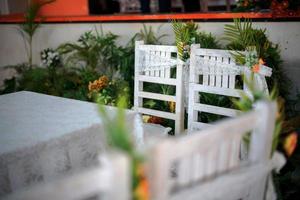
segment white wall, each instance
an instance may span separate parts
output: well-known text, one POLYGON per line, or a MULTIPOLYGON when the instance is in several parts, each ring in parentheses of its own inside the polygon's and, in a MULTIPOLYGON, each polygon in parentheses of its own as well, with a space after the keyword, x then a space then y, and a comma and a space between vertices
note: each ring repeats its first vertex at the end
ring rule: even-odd
MULTIPOLYGON (((142 23, 106 23, 101 25, 98 23, 86 23, 82 24, 70 23, 64 24, 44 24, 38 31, 34 39, 34 52, 33 59, 36 64, 40 63, 39 52, 44 49, 50 47, 55 48, 64 42, 71 42, 76 41, 83 32, 96 28, 100 29, 100 25, 105 32, 110 31, 115 34, 120 35, 118 42, 123 45, 126 44, 135 33, 139 32, 143 25, 142 23)), ((254 25, 261 28, 266 28, 270 39, 275 43, 280 44, 281 53, 284 61, 284 67, 289 77, 293 82, 295 87, 293 93, 295 93, 296 86, 300 91, 300 22, 256 22, 254 25)), ((24 62, 27 60, 24 46, 24 42, 17 29, 17 25, 2 24, 0 27, 0 66, 11 65, 24 62)), ((160 27, 159 34, 168 34, 168 37, 163 38, 163 43, 168 44, 172 44, 174 40, 174 37, 170 23, 146 23, 147 26, 152 26, 155 31, 160 27)), ((223 33, 225 23, 221 22, 201 22, 199 25, 201 30, 211 32, 220 39, 223 33)))

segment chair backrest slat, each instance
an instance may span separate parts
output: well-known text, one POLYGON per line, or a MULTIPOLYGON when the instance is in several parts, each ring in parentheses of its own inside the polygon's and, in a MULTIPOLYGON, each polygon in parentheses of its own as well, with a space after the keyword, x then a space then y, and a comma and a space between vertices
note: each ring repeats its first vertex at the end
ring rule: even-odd
POLYGON ((214 192, 213 188, 218 187, 219 180, 224 178, 223 183, 223 187, 217 192, 226 195, 223 199, 230 199, 230 195, 234 195, 241 199, 254 195, 258 200, 262 200, 262 195, 264 191, 268 169, 268 165, 271 148, 272 137, 275 123, 275 114, 276 108, 275 103, 259 102, 256 106, 255 110, 233 119, 228 119, 202 131, 177 138, 168 138, 155 146, 150 153, 149 168, 149 174, 151 186, 151 192, 153 199, 177 199, 186 195, 184 199, 191 199, 195 192, 199 197, 203 195, 197 191, 201 191, 211 199, 218 199, 214 192), (238 186, 245 193, 231 194, 226 192, 238 186), (246 177, 252 176, 253 181, 250 185, 241 182, 246 177), (250 147, 245 149, 248 156, 242 157, 241 154, 243 144, 250 147), (209 193, 202 190, 208 183, 213 189, 209 189, 209 193), (250 145, 245 142, 244 137, 250 137, 250 145), (258 172, 253 171, 253 168, 259 168, 262 170, 258 172), (176 153, 174 153, 174 148, 176 148, 176 153))

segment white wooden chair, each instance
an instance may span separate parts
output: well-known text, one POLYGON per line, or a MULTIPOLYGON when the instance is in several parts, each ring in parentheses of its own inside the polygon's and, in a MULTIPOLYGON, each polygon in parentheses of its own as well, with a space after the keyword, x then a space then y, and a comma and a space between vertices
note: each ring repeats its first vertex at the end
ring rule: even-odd
POLYGON ((175 199, 181 200, 183 199, 188 200, 201 199, 210 200, 214 199, 235 200, 241 199, 262 200, 264 196, 268 174, 271 169, 270 155, 275 121, 276 107, 274 103, 260 102, 256 106, 255 110, 233 119, 228 119, 213 126, 197 134, 192 134, 177 138, 167 138, 151 150, 149 158, 149 174, 152 199, 158 200, 175 199), (240 145, 244 136, 250 134, 250 142, 247 158, 240 159, 240 145))
POLYGON ((21 190, 4 197, 5 200, 55 200, 65 200, 102 199, 123 200, 127 200, 131 199, 131 185, 130 166, 129 159, 125 155, 118 153, 113 153, 101 158, 102 162, 100 167, 91 169, 83 172, 78 172, 78 174, 73 174, 51 182, 47 182, 21 190))
POLYGON ((135 79, 134 102, 134 108, 137 112, 148 115, 161 117, 162 118, 170 119, 175 121, 175 135, 183 131, 184 127, 183 123, 184 119, 183 96, 183 79, 182 77, 183 63, 177 59, 177 49, 175 46, 153 45, 146 45, 141 41, 137 41, 135 44, 135 79), (176 106, 175 113, 167 112, 146 108, 143 107, 143 98, 171 102, 175 102, 176 106), (148 92, 144 91, 143 84, 146 82, 154 84, 167 85, 176 86, 176 91, 175 95, 169 95, 156 93, 152 92, 148 92), (174 77, 171 76, 171 68, 176 67, 176 76, 174 77))
MULTIPOLYGON (((231 97, 239 98, 242 91, 243 91, 251 95, 248 90, 246 84, 243 83, 242 89, 240 86, 236 86, 236 82, 237 76, 245 75, 245 76, 249 77, 251 73, 249 69, 245 66, 237 65, 232 55, 233 52, 226 50, 204 49, 196 44, 191 47, 190 69, 189 82, 188 124, 188 128, 189 132, 205 128, 211 125, 202 122, 197 118, 200 118, 201 112, 210 113, 223 116, 231 117, 235 117, 240 111, 234 109, 221 107, 214 105, 210 105, 201 103, 201 97, 199 97, 199 93, 206 93, 231 97)), ((262 66, 260 74, 255 74, 255 81, 258 89, 263 90, 268 93, 267 83, 265 77, 267 76, 271 76, 272 70, 266 66, 262 66)))

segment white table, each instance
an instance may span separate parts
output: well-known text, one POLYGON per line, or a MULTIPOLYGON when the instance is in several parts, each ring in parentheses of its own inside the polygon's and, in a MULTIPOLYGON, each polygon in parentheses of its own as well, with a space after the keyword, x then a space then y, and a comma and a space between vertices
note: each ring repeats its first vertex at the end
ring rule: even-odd
MULTIPOLYGON (((0 197, 6 194, 41 181, 45 181, 53 179, 67 172, 74 172, 96 164, 97 159, 97 154, 105 149, 105 137, 103 127, 98 113, 96 104, 74 100, 57 97, 29 92, 19 92, 0 96, 0 197)), ((126 113, 126 122, 129 130, 134 131, 134 121, 136 121, 136 114, 132 111, 128 110, 126 113)), ((157 132, 164 130, 159 128, 155 129, 151 128, 147 125, 148 132, 157 132)), ((112 114, 117 110, 111 107, 107 107, 112 114)))

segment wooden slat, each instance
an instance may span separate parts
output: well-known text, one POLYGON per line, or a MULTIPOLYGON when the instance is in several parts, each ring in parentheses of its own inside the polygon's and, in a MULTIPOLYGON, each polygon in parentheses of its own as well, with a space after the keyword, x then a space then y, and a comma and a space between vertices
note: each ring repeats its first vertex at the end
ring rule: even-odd
POLYGON ((176 97, 175 96, 160 94, 156 93, 146 92, 141 91, 139 92, 138 93, 138 97, 146 98, 151 99, 166 101, 170 101, 174 102, 176 101, 176 97))
MULTIPOLYGON (((166 68, 165 69, 165 78, 171 78, 171 66, 170 66, 166 68)), ((171 52, 167 52, 166 50, 165 54, 166 52, 166 58, 171 58, 171 52)))
POLYGON ((213 94, 228 96, 233 97, 241 97, 240 93, 241 95, 242 90, 236 89, 221 88, 215 87, 206 86, 198 84, 195 84, 191 83, 191 88, 195 91, 208 93, 213 94))
POLYGON ((144 108, 137 108, 137 111, 140 113, 146 114, 148 115, 155 116, 159 117, 164 118, 175 120, 176 119, 176 115, 173 113, 166 112, 162 111, 155 110, 144 108))
MULTIPOLYGON (((155 58, 155 52, 151 51, 150 52, 150 63, 153 63, 155 58)), ((153 69, 150 69, 150 76, 155 76, 154 71, 153 69)))
POLYGON ((190 126, 192 126, 194 130, 202 130, 203 128, 203 130, 207 128, 213 126, 211 124, 200 122, 194 122, 196 121, 190 123, 193 124, 190 126))
POLYGON ((230 138, 236 135, 243 135, 251 130, 256 126, 258 119, 258 113, 253 111, 234 119, 228 119, 224 120, 216 125, 212 125, 194 134, 191 134, 190 137, 186 137, 176 140, 176 145, 180 146, 184 144, 189 147, 176 152, 176 157, 183 157, 195 151, 205 153, 205 149, 210 148, 210 143, 220 140, 220 138, 230 138), (199 143, 203 144, 200 151, 199 147, 199 143), (200 141, 208 141, 205 143, 200 141))
POLYGON ((153 77, 142 75, 141 74, 138 78, 139 81, 146 82, 161 84, 172 85, 176 86, 177 84, 177 83, 176 79, 166 78, 153 77))
POLYGON ((144 45, 140 47, 140 50, 147 51, 158 51, 173 52, 177 52, 177 50, 176 46, 160 45, 144 45))
POLYGON ((209 78, 209 86, 215 86, 215 66, 211 66, 209 69, 210 72, 209 75, 210 73, 209 78))
POLYGON ((203 112, 211 113, 219 115, 229 116, 230 117, 234 117, 238 115, 241 111, 233 109, 220 107, 211 105, 203 104, 199 103, 195 103, 194 106, 194 110, 200 111, 203 112))
MULTIPOLYGON (((155 56, 154 60, 156 63, 161 63, 161 51, 156 51, 155 54, 156 58, 155 56)), ((160 70, 155 70, 154 73, 155 78, 156 77, 160 77, 160 70)))
POLYGON ((232 73, 229 77, 229 88, 234 89, 235 87, 235 75, 232 75, 232 73))
MULTIPOLYGON (((168 68, 168 66, 160 70, 160 76, 161 78, 165 78, 165 68, 168 68)), ((161 51, 160 56, 165 59, 167 59, 166 56, 166 52, 165 51, 161 51)))
POLYGON ((229 75, 223 73, 225 72, 223 70, 222 81, 222 88, 229 88, 228 83, 229 75))
POLYGON ((222 85, 222 80, 221 71, 220 67, 217 67, 216 72, 216 87, 221 87, 222 85))

